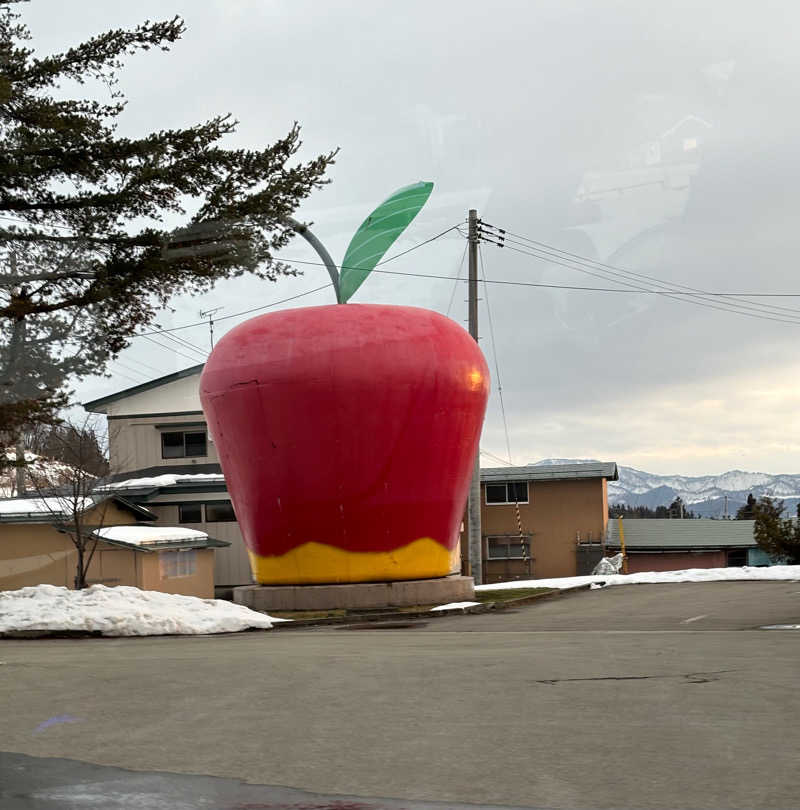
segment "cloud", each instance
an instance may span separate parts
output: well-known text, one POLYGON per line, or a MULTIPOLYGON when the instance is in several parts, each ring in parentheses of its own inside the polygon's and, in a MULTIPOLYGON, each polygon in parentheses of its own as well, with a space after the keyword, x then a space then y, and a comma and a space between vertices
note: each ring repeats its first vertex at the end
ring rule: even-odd
MULTIPOLYGON (((305 156, 341 146, 331 183, 300 211, 337 258, 368 210, 396 188, 422 178, 438 184, 430 203, 397 247, 401 250, 464 218, 474 206, 487 221, 533 239, 674 284, 715 291, 797 292, 798 218, 800 53, 794 40, 800 9, 775 4, 675 3, 657 5, 621 0, 478 4, 410 2, 270 3, 220 0, 186 7, 187 34, 171 53, 132 57, 121 81, 131 100, 122 125, 126 133, 183 125, 229 110, 242 122, 231 144, 261 146, 285 132, 295 118, 304 125, 305 156), (603 193, 578 199, 578 188, 597 177, 607 182, 603 193), (675 126, 691 115, 713 126, 684 131, 675 126)), ((497 286, 488 290, 514 456, 602 456, 672 472, 718 472, 724 465, 797 472, 790 357, 796 352, 798 327, 656 296, 497 286)), ((169 15, 181 9, 159 0, 128 5, 89 1, 68 9, 56 0, 38 0, 23 9, 43 50, 62 48, 103 29, 169 15)), ((219 286, 211 297, 178 300, 162 323, 194 323, 199 309, 222 304, 227 315, 314 287, 325 274, 310 267, 303 278, 268 285, 241 278, 219 286)), ((619 288, 620 278, 488 246, 482 250, 490 279, 619 288)), ((370 278, 358 299, 430 306, 462 319, 464 293, 449 282, 386 275, 370 278)), ((393 270, 454 275, 460 266, 464 242, 450 237, 396 261, 393 270)), ((190 362, 139 340, 124 356, 145 375, 151 373, 136 363, 167 371, 190 362)), ((503 456, 505 440, 495 392, 484 437, 488 449, 503 456)), ((86 381, 79 390, 95 395, 130 383, 120 379, 86 381)), ((481 345, 492 359, 485 295, 481 297, 481 345)), ((754 307, 746 312, 793 320, 799 313, 754 307)), ((800 300, 756 299, 758 303, 800 310, 800 300)), ((204 347, 208 332, 200 326, 181 335, 204 347)), ((294 243, 287 254, 314 261, 303 245, 294 243)), ((295 304, 329 301, 324 292, 295 304)), ((220 332, 238 321, 220 322, 220 332)))

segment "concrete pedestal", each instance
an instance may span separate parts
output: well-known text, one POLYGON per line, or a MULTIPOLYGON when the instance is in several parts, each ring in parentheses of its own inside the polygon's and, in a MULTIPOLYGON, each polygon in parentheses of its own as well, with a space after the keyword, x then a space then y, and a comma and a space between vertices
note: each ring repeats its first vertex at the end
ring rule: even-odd
POLYGON ((443 578, 373 583, 349 583, 339 584, 283 586, 252 585, 233 588, 233 602, 258 611, 295 611, 343 609, 363 609, 443 604, 458 601, 470 601, 474 599, 474 581, 472 577, 454 575, 443 578))

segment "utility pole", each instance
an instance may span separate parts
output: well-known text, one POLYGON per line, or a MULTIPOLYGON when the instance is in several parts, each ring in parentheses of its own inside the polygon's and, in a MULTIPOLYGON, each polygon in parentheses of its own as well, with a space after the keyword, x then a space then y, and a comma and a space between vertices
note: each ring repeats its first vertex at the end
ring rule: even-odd
MULTIPOLYGON (((482 584, 482 542, 480 488, 480 449, 476 453, 468 503, 468 540, 470 569, 476 585, 482 584)), ((468 217, 468 330, 473 339, 478 343, 478 306, 477 285, 478 245, 478 218, 476 209, 470 209, 468 217)))
POLYGON ((210 346, 213 351, 214 345, 214 330, 213 332, 214 322, 213 317, 216 312, 220 311, 224 307, 219 307, 206 311, 200 311, 199 315, 202 318, 208 318, 210 333, 210 346))

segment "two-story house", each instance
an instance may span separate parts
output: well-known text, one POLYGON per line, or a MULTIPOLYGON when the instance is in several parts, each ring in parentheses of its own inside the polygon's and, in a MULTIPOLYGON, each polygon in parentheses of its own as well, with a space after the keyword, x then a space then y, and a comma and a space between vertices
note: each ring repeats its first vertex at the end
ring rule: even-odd
POLYGON ((223 595, 233 587, 251 582, 250 565, 222 473, 213 439, 209 433, 199 399, 199 376, 204 366, 200 364, 83 404, 87 411, 106 415, 108 422, 109 450, 111 474, 110 487, 116 492, 156 514, 160 523, 183 526, 200 530, 217 539, 229 542, 230 546, 218 549, 215 558, 215 587, 218 595, 223 595))
MULTIPOLYGON (((529 579, 572 576, 589 573, 604 553, 608 519, 607 482, 619 479, 615 462, 582 462, 482 469, 480 475, 483 581, 487 583, 529 579)), ((468 571, 468 545, 462 532, 462 571, 468 571)))

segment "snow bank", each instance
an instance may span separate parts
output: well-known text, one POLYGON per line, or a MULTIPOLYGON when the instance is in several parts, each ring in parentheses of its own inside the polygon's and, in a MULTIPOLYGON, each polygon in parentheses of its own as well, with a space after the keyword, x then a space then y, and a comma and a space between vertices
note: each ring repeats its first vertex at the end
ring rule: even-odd
POLYGON ((455 602, 442 605, 431 608, 431 611, 441 611, 455 609, 462 609, 475 606, 481 604, 478 602, 466 601, 464 602, 455 602))
POLYGON ((654 583, 743 581, 800 581, 800 565, 778 565, 767 567, 734 567, 655 572, 644 572, 629 574, 580 576, 559 578, 526 580, 476 586, 475 590, 490 590, 524 588, 548 588, 562 589, 588 585, 596 583, 608 586, 615 585, 654 583))
POLYGON ((122 525, 120 526, 105 527, 94 531, 93 534, 105 539, 137 545, 155 544, 180 541, 207 540, 208 536, 205 532, 197 530, 178 527, 144 526, 140 525, 122 525))
POLYGON ((207 599, 143 590, 128 586, 108 587, 100 584, 78 591, 45 584, 0 593, 0 632, 38 630, 99 632, 105 636, 186 635, 235 632, 251 628, 269 629, 275 621, 283 621, 222 600, 207 599))

